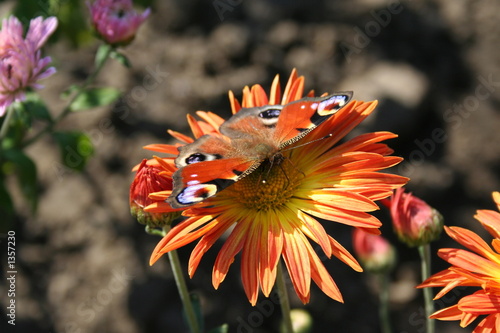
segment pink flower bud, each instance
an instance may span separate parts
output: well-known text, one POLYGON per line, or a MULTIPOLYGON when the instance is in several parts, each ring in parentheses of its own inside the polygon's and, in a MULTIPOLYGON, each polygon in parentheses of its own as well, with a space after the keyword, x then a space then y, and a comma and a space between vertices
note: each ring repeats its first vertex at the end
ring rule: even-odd
POLYGON ((52 67, 47 67, 51 60, 50 56, 42 58, 40 49, 55 30, 57 26, 57 19, 54 17, 50 17, 44 20, 41 16, 30 21, 30 25, 25 38, 23 36, 23 28, 21 23, 16 17, 12 16, 2 21, 2 28, 0 31, 0 118, 4 114, 8 106, 17 101, 23 101, 25 98, 25 92, 29 87, 38 89, 44 87, 36 82, 53 74, 56 70, 52 67))
POLYGON ((392 245, 382 236, 369 233, 360 229, 355 229, 353 233, 353 249, 364 268, 368 271, 373 273, 386 272, 390 270, 395 265, 396 254, 392 245))
POLYGON ((92 24, 96 31, 103 40, 109 44, 114 45, 128 45, 134 38, 139 27, 146 19, 150 13, 150 8, 146 9, 141 15, 133 9, 132 0, 97 0, 91 5, 88 1, 87 4, 91 14, 92 24))
POLYGON ((414 196, 410 193, 404 193, 404 188, 398 188, 395 192, 390 201, 390 210, 393 223, 393 227, 400 240, 410 246, 418 246, 427 244, 439 237, 443 228, 443 219, 441 214, 422 200, 414 196))

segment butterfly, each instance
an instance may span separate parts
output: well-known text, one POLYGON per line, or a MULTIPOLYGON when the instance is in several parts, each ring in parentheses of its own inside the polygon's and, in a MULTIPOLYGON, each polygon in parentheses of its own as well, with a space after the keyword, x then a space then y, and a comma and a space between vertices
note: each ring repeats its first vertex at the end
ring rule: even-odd
POLYGON ((280 164, 281 151, 286 147, 301 139, 348 103, 352 96, 352 92, 347 91, 321 97, 308 97, 283 105, 268 105, 260 107, 243 108, 220 126, 219 133, 204 134, 192 143, 178 148, 179 154, 175 161, 178 170, 173 174, 173 191, 166 201, 174 208, 181 208, 193 205, 215 195, 222 190, 253 172, 266 160, 280 164))

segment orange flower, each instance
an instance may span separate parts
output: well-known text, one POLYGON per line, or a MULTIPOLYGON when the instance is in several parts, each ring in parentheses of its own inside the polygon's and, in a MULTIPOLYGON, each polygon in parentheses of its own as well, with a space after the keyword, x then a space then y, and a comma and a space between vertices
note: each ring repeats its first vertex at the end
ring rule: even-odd
POLYGON ((404 193, 404 187, 396 190, 390 200, 384 200, 384 204, 388 202, 391 214, 394 229, 399 239, 403 242, 410 246, 417 246, 427 244, 440 237, 443 227, 443 219, 440 213, 422 200, 410 193, 404 193))
MULTIPOLYGON (((447 234, 459 243, 472 251, 450 248, 440 249, 437 254, 453 266, 432 276, 421 284, 418 288, 431 287, 444 287, 434 298, 439 299, 453 288, 463 286, 470 286, 482 288, 472 294, 461 298, 457 304, 436 312, 430 317, 442 320, 460 320, 460 327, 466 327, 481 315, 486 315, 473 332, 478 333, 500 332, 500 213, 489 210, 478 210, 475 217, 494 238, 490 246, 474 232, 460 227, 444 227, 447 234)), ((493 192, 493 198, 500 211, 500 192, 493 192)))
MULTIPOLYGON (((287 162, 275 167, 265 162, 249 175, 210 198, 186 209, 182 214, 188 218, 177 225, 160 241, 153 252, 150 263, 154 263, 165 253, 176 249, 201 238, 192 252, 188 266, 189 276, 194 274, 203 256, 226 231, 231 230, 217 257, 213 268, 212 281, 216 289, 225 278, 236 255, 241 251, 241 272, 244 289, 251 304, 255 306, 260 288, 265 296, 269 295, 275 282, 279 260, 283 258, 297 294, 304 304, 309 301, 311 279, 331 298, 342 302, 342 296, 332 278, 326 270, 310 242, 317 243, 328 257, 335 256, 358 272, 362 270, 352 255, 328 234, 316 218, 339 222, 377 234, 381 222, 367 212, 379 209, 374 201, 390 196, 393 190, 406 183, 407 178, 395 175, 379 173, 378 171, 395 165, 401 161, 399 157, 389 156, 393 151, 380 141, 396 137, 393 133, 381 132, 364 134, 342 144, 337 143, 375 109, 376 102, 366 102, 352 101, 305 137, 281 151, 287 162), (259 181, 263 176, 266 180, 266 187, 259 181)), ((304 77, 298 77, 294 69, 281 97, 278 75, 274 80, 268 97, 260 85, 244 88, 241 105, 230 91, 229 98, 233 114, 242 108, 276 104, 284 104, 303 98, 304 77)), ((197 112, 203 121, 187 118, 196 139, 206 133, 217 132, 223 120, 211 113, 197 112)), ((173 210, 165 202, 156 202, 145 209, 151 212, 168 212, 173 210)), ((146 148, 162 152, 177 154, 176 146, 166 145, 153 145, 146 148)), ((186 144, 194 140, 174 132, 169 132, 186 144)), ((154 193, 156 199, 166 199, 172 191, 154 193)), ((307 96, 315 95, 312 91, 307 96)))

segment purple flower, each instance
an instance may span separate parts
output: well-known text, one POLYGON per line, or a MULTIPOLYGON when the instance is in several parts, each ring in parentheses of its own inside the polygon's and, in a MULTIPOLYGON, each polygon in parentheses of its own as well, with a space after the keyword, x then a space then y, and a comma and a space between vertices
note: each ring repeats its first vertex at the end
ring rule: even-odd
POLYGON ((16 101, 23 101, 25 98, 25 92, 28 87, 40 89, 44 87, 36 82, 51 75, 56 71, 54 67, 46 67, 51 61, 50 57, 42 58, 40 49, 57 27, 57 19, 54 17, 50 17, 44 20, 41 16, 30 21, 30 26, 25 38, 23 36, 23 28, 21 23, 16 17, 12 16, 2 21, 2 28, 0 31, 0 118, 4 114, 8 106, 16 101))
POLYGON ((97 0, 91 5, 88 1, 87 4, 91 13, 92 20, 92 24, 97 32, 103 40, 112 45, 127 45, 133 40, 139 27, 146 19, 150 13, 150 8, 146 9, 141 15, 133 9, 132 0, 97 0))

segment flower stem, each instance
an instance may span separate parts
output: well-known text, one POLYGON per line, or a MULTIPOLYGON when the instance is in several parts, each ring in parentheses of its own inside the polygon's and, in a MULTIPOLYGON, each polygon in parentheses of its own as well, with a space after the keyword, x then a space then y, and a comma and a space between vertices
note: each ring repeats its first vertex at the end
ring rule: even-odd
POLYGON ((386 273, 377 274, 378 279, 380 288, 379 297, 380 308, 379 309, 379 317, 381 328, 382 333, 391 333, 392 331, 390 322, 389 309, 389 275, 386 273))
MULTIPOLYGON (((427 333, 435 333, 435 320, 428 317, 434 312, 434 308, 432 292, 432 288, 423 288, 425 306, 426 320, 427 333)), ((418 246, 419 253, 421 258, 421 271, 422 281, 425 281, 430 276, 431 264, 431 257, 430 244, 418 246)))
POLYGON ((280 261, 277 266, 277 283, 278 293, 283 319, 283 333, 293 333, 293 327, 291 317, 291 312, 288 295, 286 287, 285 280, 283 272, 282 264, 280 261))
POLYGON ((0 142, 5 137, 8 131, 10 120, 12 116, 12 115, 15 111, 13 106, 12 105, 8 107, 6 111, 6 115, 2 124, 2 126, 0 130, 0 142))
MULTIPOLYGON (((195 310, 194 309, 184 277, 182 271, 182 269, 177 251, 173 249, 173 251, 168 252, 168 255, 178 291, 182 302, 190 330, 191 333, 201 333, 195 310)), ((170 229, 170 225, 163 228, 165 235, 170 229)))
POLYGON ((21 147, 24 148, 34 143, 41 137, 52 130, 56 125, 68 115, 71 111, 71 107, 73 103, 86 89, 90 84, 92 84, 95 78, 102 69, 113 51, 113 47, 107 47, 102 60, 96 66, 92 72, 81 86, 77 88, 77 92, 71 99, 66 106, 58 116, 44 128, 32 137, 21 144, 21 147))

